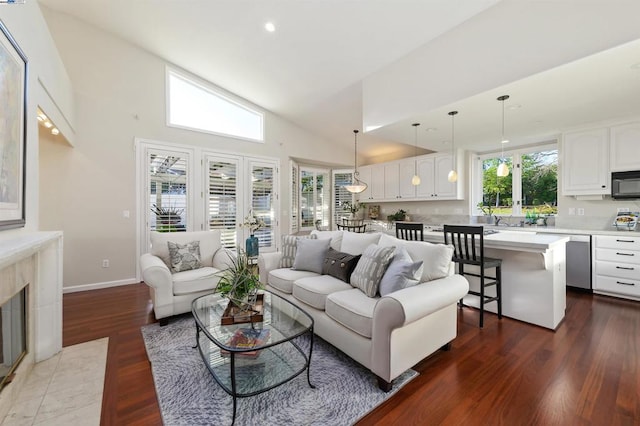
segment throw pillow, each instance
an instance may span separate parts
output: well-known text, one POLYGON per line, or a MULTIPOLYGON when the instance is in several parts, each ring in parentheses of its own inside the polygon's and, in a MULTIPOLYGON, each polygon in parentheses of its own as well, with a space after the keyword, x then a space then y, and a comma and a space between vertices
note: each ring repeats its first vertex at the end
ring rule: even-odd
POLYGON ((365 249, 351 277, 351 285, 362 290, 368 297, 374 297, 378 292, 380 281, 386 270, 394 254, 395 247, 382 247, 372 244, 365 249))
POLYGON ((282 268, 289 268, 293 266, 294 260, 296 256, 297 248, 297 244, 299 240, 304 239, 317 239, 316 235, 300 236, 288 235, 282 236, 282 256, 279 267, 282 268))
POLYGON ((329 239, 302 239, 297 242, 297 250, 292 269, 297 270, 302 270, 314 272, 321 274, 323 266, 324 259, 329 248, 330 243, 329 239))
POLYGON ((200 241, 193 241, 186 244, 180 244, 169 241, 167 242, 170 256, 171 268, 174 272, 181 272, 200 268, 201 266, 200 241))
POLYGON ((423 261, 413 262, 405 248, 399 247, 395 250, 395 255, 388 267, 380 282, 379 289, 380 296, 384 296, 398 290, 414 285, 418 284, 422 271, 423 261))
POLYGON ((372 244, 378 244, 381 234, 379 233, 364 233, 344 232, 342 240, 342 244, 340 250, 341 251, 349 254, 356 255, 362 254, 367 247, 372 244))
POLYGON ((350 281, 350 277, 361 256, 359 255, 353 255, 337 251, 332 248, 329 248, 323 264, 322 274, 326 275, 330 275, 343 281, 349 283, 350 281))

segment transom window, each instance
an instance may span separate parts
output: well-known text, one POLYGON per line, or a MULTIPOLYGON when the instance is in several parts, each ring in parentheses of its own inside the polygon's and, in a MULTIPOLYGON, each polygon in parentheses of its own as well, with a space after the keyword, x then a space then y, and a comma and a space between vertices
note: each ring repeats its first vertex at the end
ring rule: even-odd
POLYGON ((263 113, 252 109, 216 92, 214 88, 178 73, 167 69, 167 124, 171 126, 247 139, 260 142, 264 142, 263 125, 264 117, 263 113))

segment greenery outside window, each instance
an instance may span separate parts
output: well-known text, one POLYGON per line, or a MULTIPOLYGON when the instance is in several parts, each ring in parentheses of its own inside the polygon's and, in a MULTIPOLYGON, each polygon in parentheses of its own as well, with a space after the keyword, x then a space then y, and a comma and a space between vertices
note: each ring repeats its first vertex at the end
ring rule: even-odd
POLYGON ((558 152, 555 144, 516 150, 506 153, 504 157, 497 156, 493 154, 482 155, 477 158, 477 177, 476 182, 482 182, 474 187, 474 203, 477 215, 486 214, 490 211, 492 215, 504 216, 553 215, 557 214, 557 178, 558 152), (497 168, 502 159, 509 167, 510 172, 508 176, 502 177, 497 177, 497 168))

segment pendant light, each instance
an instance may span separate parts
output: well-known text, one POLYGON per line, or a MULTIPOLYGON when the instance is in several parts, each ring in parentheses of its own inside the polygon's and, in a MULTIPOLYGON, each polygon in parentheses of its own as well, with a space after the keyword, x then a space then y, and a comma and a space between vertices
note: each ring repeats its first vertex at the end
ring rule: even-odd
POLYGON ((357 134, 360 132, 357 130, 353 130, 354 134, 354 144, 355 148, 354 159, 354 170, 352 183, 349 185, 345 185, 344 187, 347 191, 351 193, 358 194, 366 190, 367 188, 367 184, 358 178, 359 174, 357 167, 357 134))
POLYGON ((502 137, 501 141, 502 151, 501 155, 500 162, 497 169, 497 177, 505 177, 509 175, 509 169, 504 159, 504 144, 509 142, 505 137, 505 131, 504 133, 505 125, 505 112, 504 101, 509 99, 509 95, 503 95, 499 97, 498 96, 497 100, 502 102, 502 137))
POLYGON ((416 186, 420 185, 421 181, 421 179, 419 175, 418 176, 417 161, 417 155, 418 133, 418 127, 421 123, 413 123, 412 126, 414 126, 415 130, 415 140, 414 161, 414 176, 413 176, 411 181, 412 185, 416 186))
POLYGON ((453 183, 457 181, 458 175, 455 169, 456 161, 456 157, 454 139, 454 117, 459 111, 451 111, 447 114, 451 116, 451 140, 452 162, 452 170, 448 174, 447 178, 449 182, 453 183))

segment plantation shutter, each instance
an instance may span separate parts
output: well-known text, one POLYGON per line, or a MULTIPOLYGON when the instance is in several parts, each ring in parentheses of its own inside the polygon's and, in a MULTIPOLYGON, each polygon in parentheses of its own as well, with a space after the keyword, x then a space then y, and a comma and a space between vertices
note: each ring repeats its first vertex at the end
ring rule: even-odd
POLYGON ((347 202, 353 202, 354 198, 353 194, 347 191, 344 186, 352 183, 353 171, 337 170, 333 170, 333 212, 334 224, 342 224, 343 218, 348 218, 351 212, 343 210, 343 203, 347 202))
MULTIPOLYGON (((259 244, 260 250, 266 249, 266 251, 275 250, 276 246, 275 241, 275 231, 277 226, 276 217, 276 177, 277 169, 274 163, 265 162, 250 160, 249 165, 251 184, 251 192, 249 204, 251 211, 255 217, 264 221, 267 225, 253 234, 259 239, 259 244)), ((249 214, 249 211, 244 213, 243 217, 249 214)))
POLYGON ((187 230, 187 221, 189 211, 188 198, 188 156, 183 153, 153 149, 147 151, 147 172, 148 180, 147 184, 148 226, 148 230, 163 232, 183 232, 187 230))
POLYGON ((290 161, 291 192, 290 196, 291 204, 290 231, 291 234, 296 234, 299 230, 299 222, 298 224, 299 216, 299 167, 297 163, 290 161))
POLYGON ((230 158, 208 157, 207 162, 208 183, 207 197, 207 220, 209 229, 220 229, 222 246, 230 249, 234 249, 238 243, 238 213, 237 209, 238 203, 239 184, 238 179, 239 163, 238 159, 230 158))

